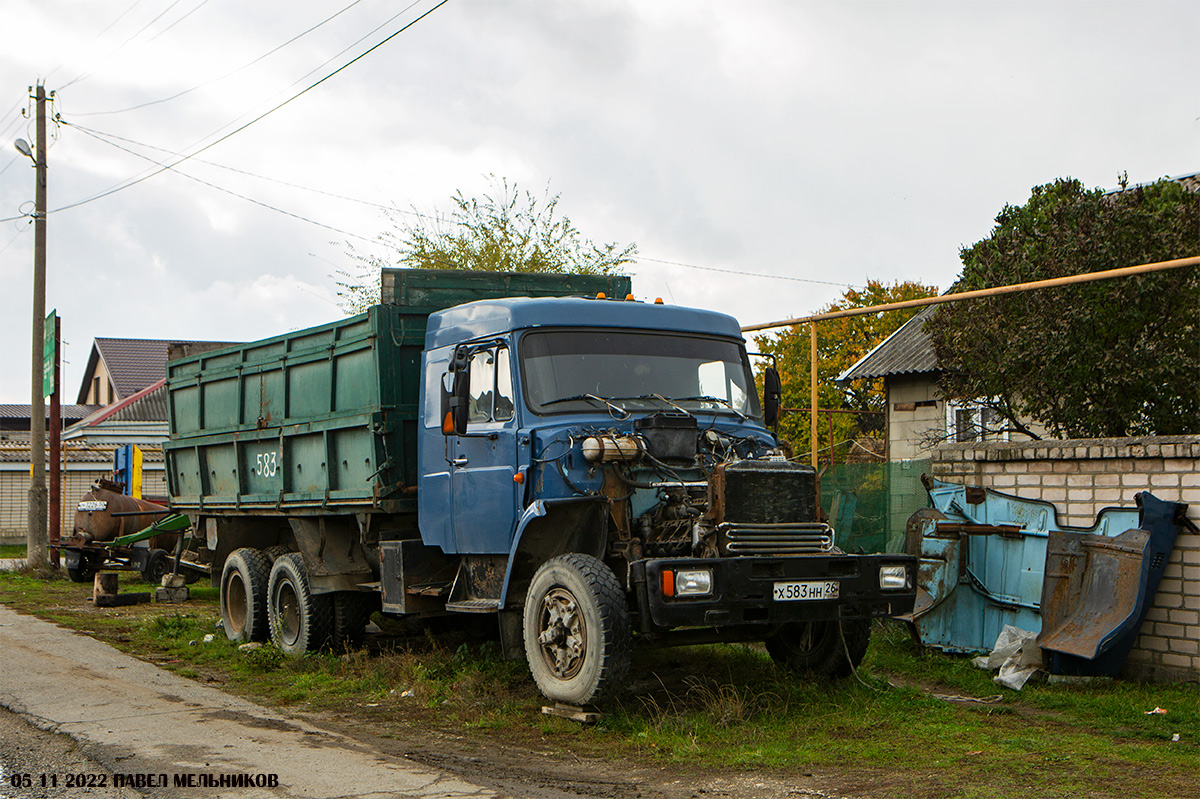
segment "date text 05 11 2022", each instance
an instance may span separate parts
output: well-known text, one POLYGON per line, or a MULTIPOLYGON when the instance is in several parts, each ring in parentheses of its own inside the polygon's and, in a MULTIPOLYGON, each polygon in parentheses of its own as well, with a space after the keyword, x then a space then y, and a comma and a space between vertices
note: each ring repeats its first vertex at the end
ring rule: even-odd
MULTIPOLYGON (((186 772, 173 774, 161 773, 114 773, 111 779, 112 787, 137 789, 164 787, 188 788, 274 788, 280 785, 279 774, 266 774, 186 772)), ((82 773, 44 773, 38 774, 12 773, 8 775, 8 783, 14 788, 108 788, 110 780, 108 774, 82 773)))

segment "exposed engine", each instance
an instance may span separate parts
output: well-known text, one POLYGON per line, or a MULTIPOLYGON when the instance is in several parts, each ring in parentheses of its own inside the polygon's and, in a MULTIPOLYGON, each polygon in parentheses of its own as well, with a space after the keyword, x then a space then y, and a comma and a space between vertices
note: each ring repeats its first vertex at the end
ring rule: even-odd
POLYGON ((615 550, 630 561, 648 557, 732 557, 742 555, 791 555, 828 553, 835 547, 833 530, 818 520, 815 471, 810 467, 788 461, 781 452, 755 439, 736 439, 715 430, 700 431, 695 417, 682 413, 660 413, 635 421, 634 432, 594 434, 582 441, 582 454, 593 470, 603 469, 603 492, 611 501, 613 525, 616 531, 615 550))

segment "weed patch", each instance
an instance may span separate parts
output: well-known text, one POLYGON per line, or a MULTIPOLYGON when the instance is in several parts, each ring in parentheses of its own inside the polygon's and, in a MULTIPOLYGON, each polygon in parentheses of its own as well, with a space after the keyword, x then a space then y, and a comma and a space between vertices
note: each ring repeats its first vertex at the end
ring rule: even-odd
MULTIPOLYGON (((263 702, 328 713, 383 737, 439 731, 475 744, 542 749, 548 736, 560 747, 580 755, 701 769, 762 770, 787 775, 812 772, 837 773, 853 795, 875 794, 880 785, 897 796, 1193 796, 1199 756, 1200 696, 1194 687, 1099 681, 1084 686, 1030 683, 1021 694, 1000 688, 965 658, 927 652, 914 644, 901 624, 878 624, 858 678, 835 682, 798 679, 777 669, 760 645, 718 645, 636 652, 627 693, 605 706, 601 722, 590 728, 540 714, 541 700, 523 663, 503 661, 496 641, 474 638, 457 628, 376 618, 384 632, 368 637, 368 648, 290 658, 270 644, 242 651, 219 630, 216 589, 194 585, 187 604, 92 608, 89 586, 71 583, 55 573, 0 574, 0 602, 77 629, 186 677, 218 681, 224 688, 263 702), (1167 714, 1144 714, 1157 706, 1167 714)), ((121 575, 129 590, 144 590, 134 575, 121 575)))

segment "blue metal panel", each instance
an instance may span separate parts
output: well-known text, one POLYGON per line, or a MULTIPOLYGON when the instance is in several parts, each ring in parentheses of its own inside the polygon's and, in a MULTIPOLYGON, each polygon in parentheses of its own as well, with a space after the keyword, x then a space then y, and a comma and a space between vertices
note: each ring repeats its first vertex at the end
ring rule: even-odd
POLYGON ((924 512, 912 522, 920 527, 919 582, 922 594, 912 615, 921 643, 954 652, 989 651, 1006 623, 1036 633, 1042 629, 1040 607, 1049 531, 1068 530, 1112 537, 1138 525, 1137 508, 1109 508, 1102 511, 1090 528, 1071 528, 1059 524, 1054 504, 934 480, 928 491, 935 513, 924 512))

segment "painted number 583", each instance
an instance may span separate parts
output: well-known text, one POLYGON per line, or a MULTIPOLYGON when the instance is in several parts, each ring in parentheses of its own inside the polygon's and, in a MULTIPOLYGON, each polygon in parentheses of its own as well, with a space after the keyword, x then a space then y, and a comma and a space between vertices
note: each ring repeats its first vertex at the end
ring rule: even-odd
POLYGON ((277 472, 277 452, 267 452, 256 455, 256 465, 255 474, 259 476, 274 477, 277 472))

